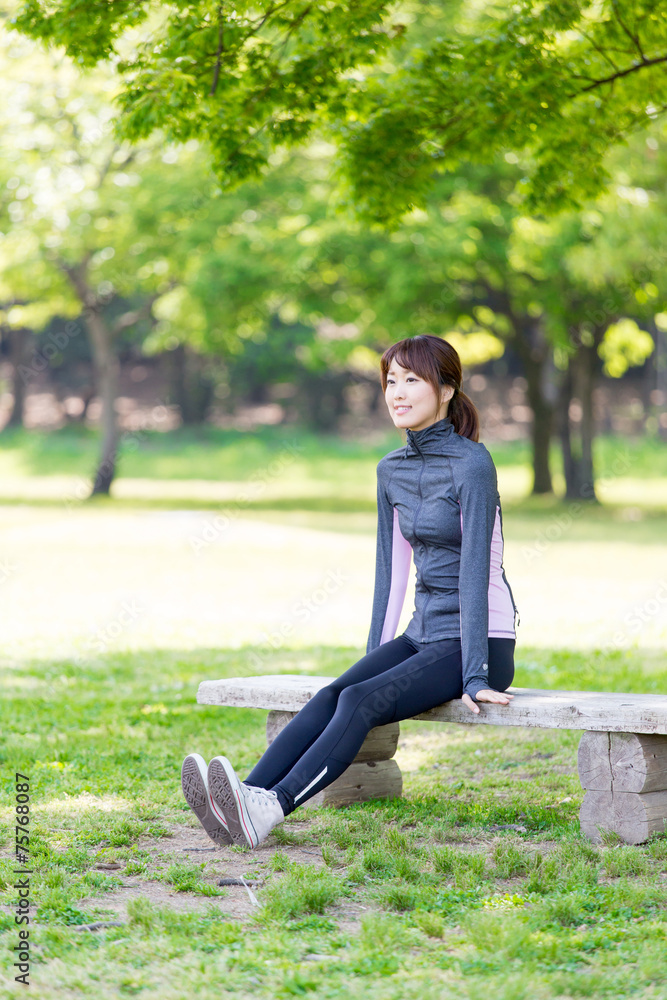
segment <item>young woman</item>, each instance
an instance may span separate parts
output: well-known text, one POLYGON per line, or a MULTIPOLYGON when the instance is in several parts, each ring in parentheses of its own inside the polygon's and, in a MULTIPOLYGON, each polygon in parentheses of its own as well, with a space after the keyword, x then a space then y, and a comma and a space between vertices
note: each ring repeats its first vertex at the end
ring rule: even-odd
POLYGON ((406 429, 406 444, 384 456, 377 466, 378 528, 374 598, 366 655, 318 692, 295 716, 273 741, 244 782, 239 779, 226 756, 214 757, 208 766, 199 754, 188 754, 181 769, 184 796, 214 842, 257 846, 291 812, 340 776, 350 766, 370 729, 412 717, 457 697, 474 713, 479 713, 478 702, 508 704, 513 695, 504 693, 513 680, 516 606, 503 567, 502 515, 494 464, 486 447, 478 441, 478 414, 472 402, 461 389, 461 363, 455 348, 435 335, 421 335, 400 341, 386 350, 381 359, 381 379, 389 412, 396 427, 406 429), (411 556, 416 568, 415 608, 405 632, 395 637, 407 587, 411 556))

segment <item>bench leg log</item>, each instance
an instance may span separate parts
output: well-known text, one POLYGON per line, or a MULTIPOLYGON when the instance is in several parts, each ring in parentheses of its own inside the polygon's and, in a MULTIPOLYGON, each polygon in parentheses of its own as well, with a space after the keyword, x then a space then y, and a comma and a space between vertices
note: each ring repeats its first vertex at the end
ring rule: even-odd
MULTIPOLYGON (((402 775, 397 763, 393 758, 397 747, 399 735, 399 723, 393 723, 370 730, 356 757, 342 775, 324 789, 303 803, 303 808, 327 805, 341 806, 374 798, 392 798, 402 796, 402 775)), ((269 711, 266 725, 267 745, 271 744, 280 731, 286 726, 297 713, 282 711, 269 711)))
POLYGON ((583 734, 578 750, 578 769, 582 786, 586 791, 580 811, 580 827, 582 832, 595 842, 601 842, 603 831, 614 831, 628 844, 643 844, 653 832, 667 833, 667 735, 597 732, 588 731, 583 734))

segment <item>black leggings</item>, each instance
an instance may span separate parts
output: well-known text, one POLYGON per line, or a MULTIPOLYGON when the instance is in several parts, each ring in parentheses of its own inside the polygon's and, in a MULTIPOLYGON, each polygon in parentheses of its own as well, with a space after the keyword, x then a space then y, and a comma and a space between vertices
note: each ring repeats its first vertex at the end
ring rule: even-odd
MULTIPOLYGON (((286 815, 334 781, 353 761, 370 730, 375 727, 410 718, 462 695, 461 641, 457 638, 421 644, 403 634, 378 647, 364 656, 340 676, 318 691, 276 737, 245 781, 249 785, 275 790, 286 815)), ((489 687, 503 692, 513 681, 515 639, 490 636, 488 665, 489 687)))

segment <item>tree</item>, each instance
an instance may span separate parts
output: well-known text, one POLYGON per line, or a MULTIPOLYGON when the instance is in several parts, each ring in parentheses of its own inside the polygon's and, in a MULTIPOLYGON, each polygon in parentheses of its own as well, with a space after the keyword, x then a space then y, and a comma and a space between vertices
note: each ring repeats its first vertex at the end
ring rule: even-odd
POLYGON ((403 25, 392 26, 388 0, 356 0, 352 3, 304 0, 241 0, 232 7, 206 0, 162 6, 157 12, 150 0, 112 3, 95 0, 83 6, 76 0, 53 4, 27 0, 12 22, 20 31, 66 50, 81 66, 90 67, 111 59, 125 83, 118 96, 123 136, 137 142, 159 129, 170 141, 183 142, 196 138, 209 144, 222 185, 255 176, 266 166, 273 147, 302 142, 321 122, 323 114, 343 114, 357 86, 354 69, 377 61, 403 30, 403 25))
MULTIPOLYGON (((33 234, 23 227, 27 186, 21 183, 22 178, 12 171, 11 157, 4 157, 0 169, 0 181, 5 193, 0 199, 0 211, 3 215, 0 238, 0 327, 12 373, 13 406, 7 426, 22 426, 24 401, 28 383, 48 366, 50 358, 37 352, 35 334, 43 329, 54 317, 59 316, 64 320, 75 318, 80 308, 73 300, 63 276, 40 254, 38 242, 33 234)), ((51 344, 48 354, 54 356, 59 350, 58 344, 51 344)))
POLYGON ((541 3, 531 0, 508 5, 499 16, 461 19, 454 33, 436 38, 382 85, 369 85, 356 121, 345 124, 346 168, 358 204, 369 216, 390 221, 422 201, 438 172, 456 169, 461 163, 486 162, 498 153, 522 168, 517 190, 528 213, 577 209, 603 192, 611 178, 606 160, 608 151, 652 124, 667 108, 667 19, 661 5, 643 0, 591 0, 541 3))
MULTIPOLYGON (((395 230, 387 247, 373 230, 367 239, 352 226, 344 233, 331 222, 303 227, 320 244, 315 254, 294 253, 293 262, 309 257, 311 271, 274 261, 270 268, 273 295, 243 307, 238 288, 256 288, 243 261, 242 241, 235 244, 230 269, 237 282, 224 282, 237 322, 244 307, 253 318, 246 328, 280 313, 313 321, 329 291, 325 318, 355 323, 355 336, 320 333, 302 347, 302 360, 315 371, 354 356, 363 364, 357 345, 377 346, 377 336, 401 324, 406 332, 429 328, 498 350, 510 339, 524 364, 533 412, 535 491, 549 490, 548 450, 555 402, 549 376, 555 344, 557 363, 568 370, 561 381, 561 413, 574 393, 585 396, 580 481, 589 479, 593 442, 587 405, 605 329, 589 330, 588 314, 603 312, 607 326, 632 309, 632 281, 610 306, 606 288, 561 268, 562 260, 591 237, 572 215, 554 227, 539 218, 544 248, 523 248, 523 266, 515 266, 522 228, 530 230, 529 206, 568 209, 603 187, 602 145, 631 135, 633 127, 652 121, 653 109, 638 111, 643 92, 635 83, 640 71, 651 81, 660 57, 644 56, 640 66, 609 80, 598 75, 575 86, 572 81, 610 60, 612 48, 627 54, 633 33, 640 46, 654 13, 626 2, 577 7, 523 3, 498 19, 497 14, 456 5, 438 16, 456 27, 443 39, 414 25, 404 32, 379 6, 360 5, 346 18, 337 4, 326 39, 320 6, 240 7, 234 31, 222 10, 197 3, 141 26, 147 5, 88 4, 85 15, 71 0, 58 4, 29 2, 16 22, 24 31, 65 46, 88 65, 110 56, 122 77, 120 129, 135 140, 163 127, 169 138, 203 137, 214 150, 214 166, 225 189, 277 162, 274 148, 301 140, 319 126, 342 142, 356 212, 395 230), (591 104, 607 86, 613 91, 612 109, 590 124, 591 104), (359 31, 359 43, 344 58, 333 55, 329 41, 359 31), (473 173, 482 187, 451 205, 473 173), (417 203, 431 221, 419 231, 417 203), (395 66, 378 60, 392 48, 395 66), (404 275, 390 270, 401 259, 404 275), (345 263, 357 256, 364 268, 345 263), (306 66, 319 69, 307 80, 306 66), (337 248, 325 246, 333 233, 337 248)), ((162 327, 194 323, 190 336, 212 345, 211 312, 190 274, 187 291, 165 297, 173 316, 163 314, 162 327)), ((221 265, 219 248, 196 269, 200 278, 221 265)), ((562 429, 564 448, 572 454, 571 441, 562 429)))
MULTIPOLYGON (((5 353, 11 366, 12 378, 12 393, 13 401, 6 427, 22 427, 25 393, 25 386, 20 374, 21 368, 27 365, 33 340, 32 331, 24 326, 14 327, 4 323, 0 328, 0 356, 5 353)), ((5 303, 3 312, 13 307, 13 303, 5 303)))
MULTIPOLYGON (((69 59, 45 54, 26 38, 2 36, 2 54, 5 100, 0 118, 1 169, 5 182, 0 200, 3 235, 0 244, 2 321, 7 331, 42 330, 56 316, 73 321, 59 335, 61 347, 79 331, 77 319, 81 315, 90 341, 98 390, 102 403, 102 447, 91 493, 108 493, 115 473, 119 438, 115 408, 119 367, 117 347, 123 332, 136 327, 146 335, 154 321, 150 312, 169 309, 169 297, 184 280, 196 274, 197 254, 182 252, 180 235, 184 228, 192 231, 204 218, 209 238, 216 220, 208 220, 208 204, 217 185, 209 169, 196 162, 196 149, 166 152, 158 137, 133 147, 114 138, 111 94, 115 87, 113 73, 103 68, 83 78, 69 59)), ((39 357, 35 363, 17 367, 24 385, 50 359, 39 357)), ((183 329, 194 336, 195 310, 184 310, 183 329)))
POLYGON ((434 23, 427 34, 414 16, 408 30, 381 0, 359 0, 354 4, 269 1, 226 8, 203 0, 162 9, 161 16, 152 16, 149 0, 130 4, 94 0, 82 7, 77 0, 26 0, 13 22, 21 31, 64 48, 84 66, 115 59, 124 84, 119 95, 122 134, 136 141, 161 128, 170 139, 181 141, 194 137, 208 141, 222 184, 253 176, 267 164, 271 148, 300 141, 328 122, 347 150, 346 170, 358 207, 370 217, 390 222, 423 201, 438 172, 454 169, 462 163, 485 162, 499 152, 523 161, 520 188, 529 212, 577 207, 600 194, 611 177, 604 163, 608 149, 646 127, 667 108, 667 19, 661 6, 646 0, 593 0, 554 2, 523 0, 500 11, 461 5, 427 10, 434 23), (383 72, 381 60, 391 51, 396 62, 383 72))

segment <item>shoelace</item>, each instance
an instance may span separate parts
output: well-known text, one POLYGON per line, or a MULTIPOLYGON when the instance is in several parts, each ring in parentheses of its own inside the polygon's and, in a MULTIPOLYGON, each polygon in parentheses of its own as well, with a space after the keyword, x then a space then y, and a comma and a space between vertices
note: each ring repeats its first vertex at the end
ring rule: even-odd
POLYGON ((277 800, 277 793, 273 790, 262 789, 255 786, 244 785, 245 790, 244 794, 254 802, 258 802, 265 801, 264 796, 268 795, 277 800))

